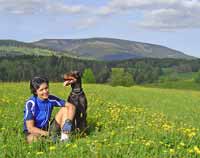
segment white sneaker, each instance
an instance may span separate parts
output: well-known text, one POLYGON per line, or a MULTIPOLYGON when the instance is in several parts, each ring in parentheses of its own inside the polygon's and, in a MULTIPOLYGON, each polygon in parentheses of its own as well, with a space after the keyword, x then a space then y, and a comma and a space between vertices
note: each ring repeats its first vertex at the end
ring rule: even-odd
POLYGON ((61 137, 60 141, 65 141, 63 142, 69 141, 69 134, 68 134, 61 132, 61 137))

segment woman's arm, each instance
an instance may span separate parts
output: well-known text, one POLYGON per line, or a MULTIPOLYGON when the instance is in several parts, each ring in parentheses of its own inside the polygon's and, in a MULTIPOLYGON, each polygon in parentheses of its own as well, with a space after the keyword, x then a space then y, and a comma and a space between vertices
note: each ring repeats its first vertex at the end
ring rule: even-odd
POLYGON ((38 134, 42 136, 47 136, 48 134, 48 132, 44 130, 38 128, 34 126, 34 120, 27 120, 26 123, 27 128, 29 133, 34 134, 38 134))

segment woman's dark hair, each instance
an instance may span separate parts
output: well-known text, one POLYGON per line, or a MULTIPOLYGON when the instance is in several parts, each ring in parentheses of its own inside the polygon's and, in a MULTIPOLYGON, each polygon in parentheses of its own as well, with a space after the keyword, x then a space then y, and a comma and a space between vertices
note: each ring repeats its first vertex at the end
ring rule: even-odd
POLYGON ((38 88, 39 88, 42 83, 47 83, 45 84, 49 85, 49 82, 47 78, 38 77, 34 77, 34 78, 30 80, 30 89, 32 94, 35 95, 36 95, 36 92, 38 88))

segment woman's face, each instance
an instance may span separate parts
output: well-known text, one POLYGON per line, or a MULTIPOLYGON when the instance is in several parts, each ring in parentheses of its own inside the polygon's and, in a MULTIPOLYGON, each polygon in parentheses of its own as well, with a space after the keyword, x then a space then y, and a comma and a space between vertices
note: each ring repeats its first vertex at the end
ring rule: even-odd
POLYGON ((37 96, 41 99, 43 100, 48 99, 49 93, 49 91, 47 83, 42 83, 38 89, 36 91, 37 96))

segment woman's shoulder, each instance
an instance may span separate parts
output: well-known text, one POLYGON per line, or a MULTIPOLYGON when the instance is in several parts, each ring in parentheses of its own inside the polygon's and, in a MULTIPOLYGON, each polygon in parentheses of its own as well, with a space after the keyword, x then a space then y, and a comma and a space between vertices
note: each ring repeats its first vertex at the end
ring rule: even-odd
POLYGON ((48 98, 51 100, 55 100, 60 99, 60 98, 54 95, 50 94, 48 98))
POLYGON ((25 104, 33 104, 34 105, 36 101, 36 97, 34 96, 32 96, 28 98, 25 102, 25 104))

